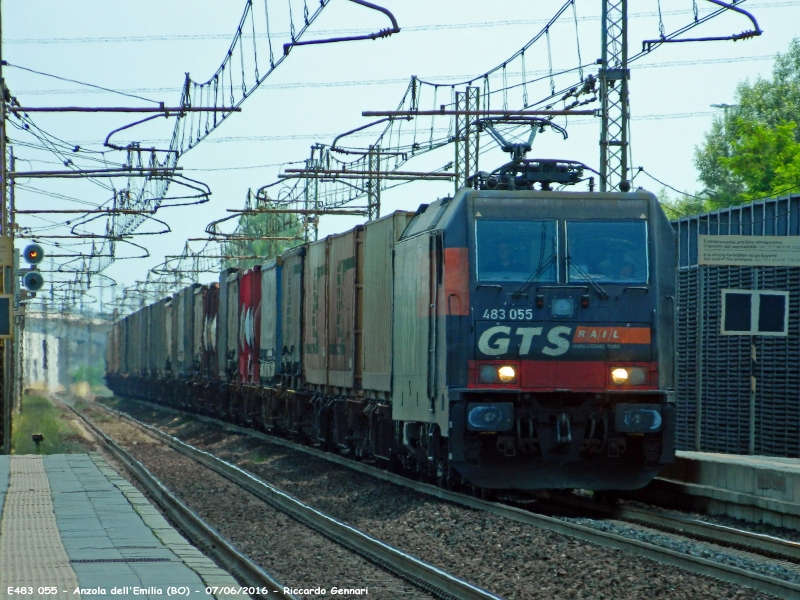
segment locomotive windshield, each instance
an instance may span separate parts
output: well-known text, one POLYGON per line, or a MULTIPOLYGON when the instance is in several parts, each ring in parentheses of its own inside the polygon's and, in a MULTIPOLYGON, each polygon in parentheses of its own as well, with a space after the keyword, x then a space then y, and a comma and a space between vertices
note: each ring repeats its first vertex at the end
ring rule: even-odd
POLYGON ((627 221, 567 221, 567 248, 568 282, 595 281, 605 283, 648 283, 647 224, 645 220, 627 221))
POLYGON ((555 220, 539 221, 518 221, 479 219, 476 223, 478 281, 528 281, 555 282, 557 278, 557 237, 555 220))

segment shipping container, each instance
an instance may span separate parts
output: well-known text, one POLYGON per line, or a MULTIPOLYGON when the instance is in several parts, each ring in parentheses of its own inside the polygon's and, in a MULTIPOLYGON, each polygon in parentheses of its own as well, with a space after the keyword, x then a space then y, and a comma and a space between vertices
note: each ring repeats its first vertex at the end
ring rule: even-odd
POLYGON ((431 281, 433 263, 431 259, 434 236, 426 232, 398 242, 395 247, 394 282, 393 302, 394 314, 392 331, 393 357, 392 398, 392 416, 394 420, 429 422, 431 414, 430 398, 434 395, 430 388, 433 376, 430 359, 434 299, 431 281))
POLYGON ((220 272, 219 281, 219 298, 217 314, 217 340, 216 347, 218 379, 223 380, 227 380, 227 359, 228 329, 228 278, 231 274, 236 272, 236 268, 229 268, 220 272))
POLYGON ((131 320, 129 316, 124 319, 121 329, 121 333, 123 340, 121 355, 121 371, 127 374, 131 373, 131 358, 130 351, 131 347, 130 332, 131 320))
POLYGON ((385 392, 391 392, 392 346, 392 329, 393 277, 394 245, 401 236, 408 223, 414 216, 413 212, 398 211, 381 219, 366 224, 364 236, 364 261, 363 296, 362 387, 366 390, 385 392))
POLYGON ((105 361, 106 359, 106 373, 116 375, 119 371, 119 366, 120 322, 118 321, 111 325, 109 332, 108 342, 106 346, 105 361))
POLYGON ((134 350, 134 368, 132 372, 137 375, 143 375, 142 359, 144 355, 144 348, 143 339, 144 325, 141 311, 138 311, 135 315, 134 320, 135 324, 134 329, 134 334, 132 339, 134 350))
POLYGON ((328 290, 327 279, 327 265, 329 253, 330 239, 326 237, 325 239, 309 244, 305 267, 304 295, 303 362, 303 370, 305 381, 313 385, 325 385, 327 381, 328 350, 327 345, 328 290))
POLYGON ((327 262, 328 324, 327 322, 328 372, 327 384, 351 390, 361 378, 361 323, 363 296, 363 244, 364 226, 359 226, 352 230, 329 238, 329 258, 327 262))
POLYGON ((204 377, 209 381, 219 379, 218 369, 217 350, 218 334, 217 330, 218 326, 218 319, 220 288, 218 283, 214 283, 210 285, 204 298, 202 343, 203 347, 202 369, 204 377))
POLYGON ((150 366, 151 376, 155 378, 160 377, 163 370, 163 352, 164 340, 163 311, 163 299, 155 303, 151 307, 151 312, 150 335, 151 339, 150 356, 150 366))
POLYGON ((175 352, 174 319, 173 315, 174 307, 174 298, 168 297, 165 304, 165 344, 166 348, 165 369, 165 377, 174 377, 175 352))
POLYGON ((281 315, 281 293, 282 259, 279 257, 261 266, 261 310, 259 356, 259 380, 262 385, 272 385, 278 372, 279 360, 282 346, 281 315))
POLYGON ((241 383, 247 384, 257 382, 259 378, 260 322, 261 267, 257 266, 239 273, 239 333, 238 356, 238 376, 241 383))
POLYGON ((200 375, 206 375, 203 366, 203 344, 204 322, 205 300, 208 290, 208 286, 202 285, 194 289, 193 312, 193 329, 192 358, 192 371, 195 376, 200 375))
POLYGON ((238 366, 238 353, 240 329, 239 316, 239 281, 238 272, 233 272, 227 276, 227 344, 225 350, 226 361, 225 380, 233 380, 237 378, 238 366))
POLYGON ((185 342, 186 338, 186 313, 185 290, 181 290, 175 295, 176 313, 177 314, 175 323, 176 327, 176 355, 175 372, 177 377, 184 377, 186 371, 185 367, 186 359, 186 346, 185 342))
POLYGON ((156 320, 154 328, 156 343, 154 346, 154 353, 156 357, 155 363, 156 367, 156 376, 162 378, 166 376, 165 372, 168 355, 167 318, 167 305, 169 299, 165 298, 160 300, 155 306, 156 310, 155 314, 156 320))
POLYGON ((282 257, 283 263, 281 273, 281 305, 282 315, 280 319, 282 335, 282 347, 280 355, 280 373, 285 376, 300 376, 302 372, 302 357, 303 323, 304 313, 303 308, 305 261, 307 246, 303 245, 285 252, 282 257))
POLYGON ((143 325, 144 346, 143 363, 142 367, 144 373, 149 377, 153 370, 152 359, 152 305, 148 305, 142 309, 143 325))

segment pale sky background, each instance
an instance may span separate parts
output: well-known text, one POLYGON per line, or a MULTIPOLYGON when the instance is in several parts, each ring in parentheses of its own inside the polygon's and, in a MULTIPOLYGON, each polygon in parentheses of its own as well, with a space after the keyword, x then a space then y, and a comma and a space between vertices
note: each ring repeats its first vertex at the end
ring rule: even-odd
MULTIPOLYGON (((367 123, 360 111, 396 108, 411 75, 446 83, 479 75, 502 62, 524 45, 562 5, 564 0, 382 0, 398 19, 402 32, 387 39, 297 48, 227 122, 179 160, 185 174, 212 187, 209 204, 159 211, 157 217, 169 223, 172 233, 135 239, 150 250, 149 259, 118 260, 105 271, 122 288, 141 278, 167 254, 179 254, 188 237, 203 237, 206 224, 225 215, 226 208, 241 208, 248 189, 275 181, 281 164, 307 158, 312 142, 330 143, 335 135, 367 123)), ((3 3, 3 58, 11 64, 130 93, 177 106, 185 72, 203 82, 217 69, 227 51, 245 5, 244 0, 142 0, 135 2, 29 0, 3 3)), ((665 45, 630 65, 631 141, 634 167, 640 166, 671 186, 690 192, 700 190, 692 155, 718 110, 709 105, 733 102, 737 82, 770 76, 774 54, 786 51, 800 24, 800 0, 749 0, 741 5, 754 14, 765 34, 747 41, 665 45)), ((10 67, 3 68, 7 85, 23 106, 147 106, 143 101, 98 91, 10 67)), ((141 118, 137 115, 31 114, 36 126, 68 143, 100 151, 107 132, 141 118)), ((19 180, 15 200, 18 209, 75 208, 80 205, 53 197, 54 193, 100 205, 111 193, 82 180, 19 180)), ((583 117, 568 125, 569 140, 548 132, 538 137, 530 157, 576 159, 598 169, 599 119, 583 117)), ((388 26, 383 16, 342 0, 332 0, 303 39, 331 36, 338 30, 368 32, 388 26)), ((383 194, 383 214, 399 208, 411 209, 452 192, 452 183, 417 182, 383 194)), ((600 56, 599 0, 576 0, 582 63, 590 63, 600 56)), ((658 0, 630 1, 630 53, 638 53, 642 40, 659 37, 658 0)), ((27 134, 11 128, 18 170, 63 169, 58 157, 24 145, 34 140, 27 134)), ((575 66, 576 38, 571 9, 568 20, 550 32, 553 66, 575 66)), ((688 37, 726 35, 749 29, 749 20, 727 14, 689 32, 688 37)), ((662 0, 660 5, 667 34, 692 20, 692 0, 662 0)), ((127 139, 168 140, 175 121, 160 119, 127 139)), ((410 169, 440 167, 454 157, 450 146, 406 166, 410 169)), ((356 217, 322 217, 320 235, 343 231, 359 221, 356 217)), ((548 71, 548 58, 542 41, 528 54, 527 71, 548 71)), ((22 225, 39 226, 54 222, 53 234, 65 234, 58 215, 19 218, 22 225)), ((490 170, 506 160, 497 150, 481 158, 481 169, 490 170)), ((662 186, 641 173, 634 183, 657 193, 662 186)), ((275 7, 272 30, 286 30, 275 7)), ((712 9, 712 3, 696 0, 702 15, 712 9)), ((111 152, 105 157, 120 164, 124 158, 111 152)), ((288 0, 278 0, 275 5, 284 9, 288 0)), ((358 143, 369 144, 370 137, 359 137, 358 143)), ((135 252, 119 245, 119 254, 135 252)))

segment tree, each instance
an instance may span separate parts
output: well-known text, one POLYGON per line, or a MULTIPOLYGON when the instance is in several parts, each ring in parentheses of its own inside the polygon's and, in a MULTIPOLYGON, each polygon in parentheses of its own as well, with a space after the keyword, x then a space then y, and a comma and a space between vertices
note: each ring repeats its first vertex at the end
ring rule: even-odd
POLYGON ((671 198, 666 188, 662 188, 657 195, 658 201, 664 208, 667 215, 670 219, 702 213, 705 209, 704 199, 696 196, 684 193, 682 196, 671 198))
MULTIPOLYGON (((260 258, 243 260, 227 259, 227 266, 232 267, 246 268, 261 264, 270 259, 280 255, 286 250, 301 243, 303 232, 303 224, 301 220, 296 214, 288 213, 257 213, 255 214, 242 214, 233 235, 247 237, 283 237, 296 239, 278 240, 233 240, 223 245, 223 254, 229 256, 256 256, 260 258)), ((257 209, 276 209, 282 207, 270 201, 258 203, 257 209)))
POLYGON ((800 144, 795 140, 798 129, 794 121, 772 127, 763 124, 740 120, 736 124, 738 137, 731 142, 731 156, 719 158, 720 164, 735 174, 742 189, 732 199, 737 203, 748 201, 762 197, 778 195, 800 190, 800 144))
POLYGON ((729 206, 756 198, 800 189, 797 176, 799 166, 793 165, 800 150, 800 129, 796 125, 800 120, 800 39, 793 39, 787 52, 776 57, 771 80, 760 78, 752 84, 747 80, 739 84, 736 91, 736 104, 726 108, 721 116, 716 118, 702 145, 695 149, 695 165, 699 172, 699 178, 705 186, 703 193, 708 199, 707 208, 729 206))

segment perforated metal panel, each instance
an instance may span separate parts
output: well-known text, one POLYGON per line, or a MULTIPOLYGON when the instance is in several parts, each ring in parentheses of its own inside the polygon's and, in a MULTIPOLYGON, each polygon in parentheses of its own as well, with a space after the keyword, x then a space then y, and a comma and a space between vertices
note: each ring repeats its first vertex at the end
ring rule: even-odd
POLYGON ((676 357, 678 409, 676 423, 676 443, 680 449, 693 449, 695 436, 697 395, 697 378, 690 375, 695 371, 698 360, 698 269, 680 270, 677 281, 678 305, 676 324, 679 334, 676 338, 676 357))
POLYGON ((679 241, 678 306, 676 348, 678 373, 677 394, 677 448, 686 450, 793 457, 800 457, 800 267, 697 266, 698 235, 800 236, 800 195, 782 198, 763 200, 740 206, 685 218, 673 222, 679 241), (789 291, 789 334, 785 337, 720 335, 722 289, 789 291))
POLYGON ((756 350, 755 373, 756 384, 755 454, 800 457, 800 321, 800 268, 764 267, 757 269, 759 289, 789 290, 789 335, 785 337, 755 337, 756 350))

